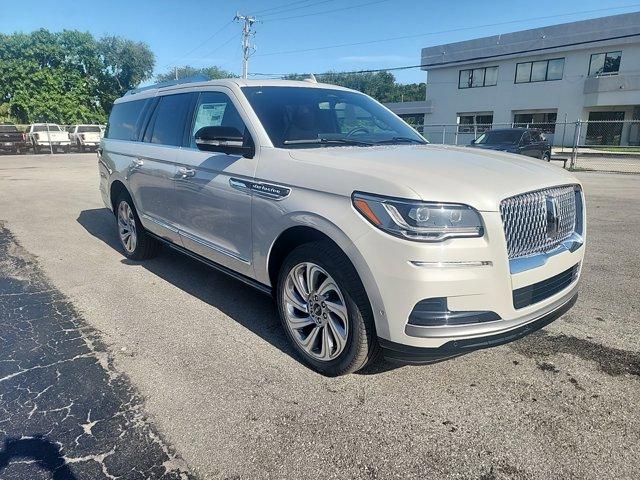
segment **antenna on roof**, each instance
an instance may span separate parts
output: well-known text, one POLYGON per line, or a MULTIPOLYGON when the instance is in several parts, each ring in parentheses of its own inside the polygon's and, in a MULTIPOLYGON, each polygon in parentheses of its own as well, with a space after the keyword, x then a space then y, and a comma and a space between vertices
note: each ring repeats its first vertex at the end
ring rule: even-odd
POLYGON ((183 78, 175 80, 169 80, 146 86, 132 89, 126 92, 125 95, 132 95, 143 91, 161 88, 181 84, 208 81, 212 79, 204 74, 198 74, 193 76, 183 78))

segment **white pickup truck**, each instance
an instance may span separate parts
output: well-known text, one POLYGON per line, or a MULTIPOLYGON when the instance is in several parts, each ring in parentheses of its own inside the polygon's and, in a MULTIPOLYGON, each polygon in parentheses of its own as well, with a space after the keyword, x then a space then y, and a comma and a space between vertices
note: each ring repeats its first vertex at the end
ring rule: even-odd
POLYGON ((54 152, 60 150, 68 153, 70 149, 70 141, 68 133, 64 131, 56 124, 31 124, 27 132, 28 140, 35 153, 39 153, 43 151, 50 151, 54 152))
POLYGON ((82 152, 92 148, 97 149, 100 143, 102 136, 102 131, 99 125, 71 125, 67 129, 71 143, 71 146, 82 152))

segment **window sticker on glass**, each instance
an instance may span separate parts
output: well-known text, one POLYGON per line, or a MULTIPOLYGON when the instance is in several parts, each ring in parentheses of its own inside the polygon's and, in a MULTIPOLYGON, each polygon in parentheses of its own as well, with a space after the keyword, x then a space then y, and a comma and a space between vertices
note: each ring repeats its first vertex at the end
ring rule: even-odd
POLYGON ((199 106, 195 121, 193 132, 197 132, 201 128, 207 126, 221 126, 227 103, 209 103, 207 104, 202 104, 199 106))

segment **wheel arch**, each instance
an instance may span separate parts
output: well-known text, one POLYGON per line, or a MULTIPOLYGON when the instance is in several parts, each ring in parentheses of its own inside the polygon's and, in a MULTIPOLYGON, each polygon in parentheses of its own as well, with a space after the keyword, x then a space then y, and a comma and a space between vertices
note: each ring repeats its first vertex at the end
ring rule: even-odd
POLYGON ((270 284, 275 291, 280 268, 286 257, 293 249, 306 243, 319 240, 326 240, 330 242, 346 255, 354 268, 363 286, 373 313, 376 329, 378 335, 387 336, 389 331, 386 318, 383 313, 384 309, 381 295, 372 273, 363 256, 349 237, 333 224, 323 225, 314 223, 313 227, 307 224, 298 224, 292 225, 282 231, 272 243, 266 261, 267 274, 270 284))
POLYGON ((122 181, 116 179, 111 183, 109 191, 109 199, 111 206, 112 211, 115 215, 116 211, 116 207, 115 203, 119 196, 125 191, 130 197, 131 195, 127 188, 122 181))

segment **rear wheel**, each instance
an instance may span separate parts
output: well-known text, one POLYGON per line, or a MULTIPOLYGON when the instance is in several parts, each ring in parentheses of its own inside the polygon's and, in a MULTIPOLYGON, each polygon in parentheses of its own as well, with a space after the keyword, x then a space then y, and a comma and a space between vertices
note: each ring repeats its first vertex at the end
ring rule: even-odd
POLYGON ((319 241, 300 246, 291 252, 285 260, 279 274, 277 296, 280 318, 286 333, 296 351, 305 363, 320 373, 331 376, 343 375, 359 370, 378 357, 379 351, 372 312, 364 289, 355 269, 345 254, 329 241, 319 241))
POLYGON ((132 201, 128 194, 122 193, 116 203, 116 214, 119 240, 127 257, 134 260, 142 260, 152 258, 156 256, 160 247, 159 241, 149 235, 141 224, 132 201))

